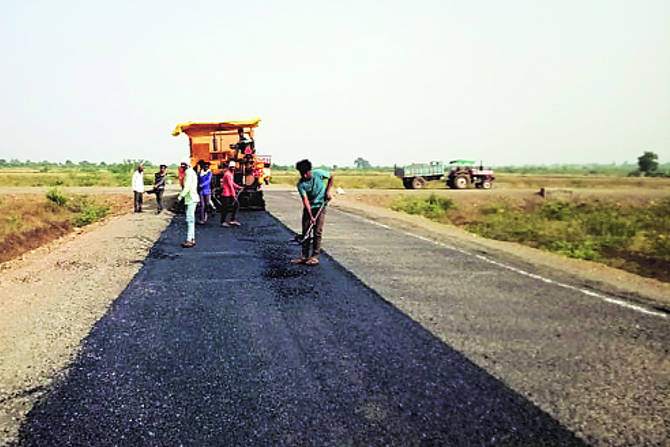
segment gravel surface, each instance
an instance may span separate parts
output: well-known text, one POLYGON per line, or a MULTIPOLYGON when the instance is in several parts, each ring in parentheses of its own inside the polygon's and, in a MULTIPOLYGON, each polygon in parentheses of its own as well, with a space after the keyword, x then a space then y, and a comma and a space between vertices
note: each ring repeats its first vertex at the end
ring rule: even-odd
POLYGON ((292 234, 266 213, 242 214, 243 227, 236 229, 221 229, 213 221, 197 229, 197 248, 181 249, 183 218, 177 216, 156 245, 139 273, 89 334, 67 375, 48 391, 30 413, 20 432, 20 445, 485 445, 579 445, 583 442, 532 403, 423 328, 326 255, 316 268, 289 264, 298 249, 285 243, 292 234))

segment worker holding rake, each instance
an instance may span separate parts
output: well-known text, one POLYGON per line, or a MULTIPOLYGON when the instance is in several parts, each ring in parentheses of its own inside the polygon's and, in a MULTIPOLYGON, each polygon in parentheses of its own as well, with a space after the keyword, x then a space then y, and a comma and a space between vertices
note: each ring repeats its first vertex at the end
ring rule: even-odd
POLYGON ((321 169, 312 170, 312 163, 307 159, 297 162, 296 167, 300 174, 300 179, 296 185, 303 204, 302 225, 302 255, 291 262, 313 266, 319 264, 319 259, 323 229, 325 221, 325 210, 327 203, 332 197, 330 190, 333 182, 333 177, 328 171, 321 169), (308 237, 311 230, 314 237, 308 237), (313 251, 310 257, 310 244, 313 251))

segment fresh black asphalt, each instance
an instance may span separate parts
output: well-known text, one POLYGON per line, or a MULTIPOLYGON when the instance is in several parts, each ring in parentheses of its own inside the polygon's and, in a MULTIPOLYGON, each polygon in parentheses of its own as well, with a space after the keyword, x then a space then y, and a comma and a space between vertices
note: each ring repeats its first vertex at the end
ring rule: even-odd
POLYGON ((289 264, 299 249, 286 243, 294 235, 266 212, 242 213, 242 228, 221 229, 215 219, 197 229, 197 247, 183 250, 179 245, 184 235, 184 218, 178 215, 156 244, 141 271, 92 330, 67 373, 36 405, 20 429, 20 445, 224 445, 228 446, 335 445, 582 445, 576 436, 537 407, 418 325, 326 255, 319 266, 309 267, 289 264))

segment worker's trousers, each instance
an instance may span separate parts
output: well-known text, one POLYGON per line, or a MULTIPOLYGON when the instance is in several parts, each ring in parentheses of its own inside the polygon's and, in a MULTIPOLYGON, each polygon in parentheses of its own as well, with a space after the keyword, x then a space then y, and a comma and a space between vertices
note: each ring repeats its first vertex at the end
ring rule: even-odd
POLYGON ((195 241, 195 212, 197 203, 186 203, 186 213, 187 235, 187 241, 195 241))
POLYGON ((155 189, 154 192, 156 196, 157 210, 160 213, 163 209, 164 208, 163 204, 163 200, 164 190, 162 189, 155 189))
POLYGON ((222 196, 221 219, 221 223, 226 222, 227 213, 231 213, 231 221, 236 221, 236 214, 239 208, 239 202, 235 200, 235 196, 222 196))
POLYGON ((143 197, 143 192, 134 191, 134 211, 136 212, 140 212, 142 211, 143 197))
MULTIPOLYGON (((320 254, 323 229, 325 221, 326 209, 324 209, 317 219, 313 229, 313 237, 311 242, 308 237, 302 245, 302 254, 305 258, 310 256, 310 246, 311 244, 312 252, 311 256, 318 258, 320 254)), ((309 215, 306 209, 303 209, 302 224, 302 234, 303 238, 307 238, 307 232, 311 223, 309 215)), ((320 208, 312 208, 312 215, 316 215, 318 213, 320 208)))

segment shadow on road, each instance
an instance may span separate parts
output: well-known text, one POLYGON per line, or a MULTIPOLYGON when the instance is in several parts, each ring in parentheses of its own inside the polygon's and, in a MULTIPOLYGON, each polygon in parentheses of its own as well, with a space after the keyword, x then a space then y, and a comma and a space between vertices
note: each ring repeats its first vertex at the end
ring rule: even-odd
POLYGON ((141 271, 89 334, 64 380, 54 386, 31 411, 20 432, 20 445, 553 445, 579 445, 583 442, 540 409, 435 337, 374 292, 327 255, 316 268, 288 264, 299 249, 285 243, 293 235, 267 213, 243 213, 242 228, 221 229, 214 220, 197 229, 198 247, 186 250, 179 247, 183 234, 183 217, 178 215, 156 244, 141 271))

